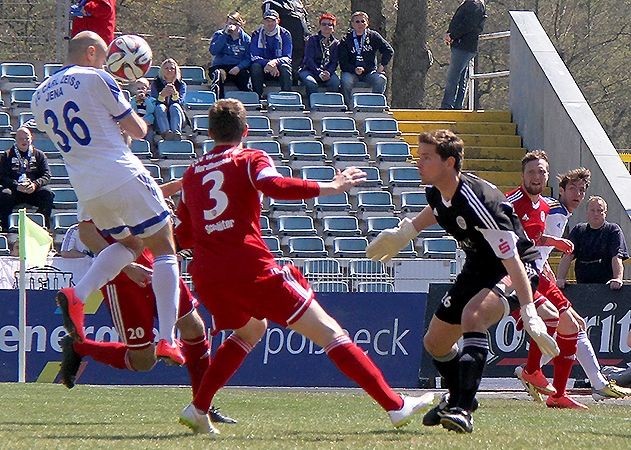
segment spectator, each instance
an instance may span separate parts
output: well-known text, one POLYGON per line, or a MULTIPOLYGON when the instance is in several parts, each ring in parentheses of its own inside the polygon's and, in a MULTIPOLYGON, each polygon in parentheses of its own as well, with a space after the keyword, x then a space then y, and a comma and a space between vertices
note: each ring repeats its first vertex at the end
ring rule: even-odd
POLYGON ((613 291, 621 288, 623 283, 623 261, 629 257, 626 243, 620 225, 606 222, 607 204, 603 198, 598 196, 591 196, 587 205, 587 223, 579 223, 570 231, 569 239, 575 244, 573 253, 563 255, 558 268, 557 285, 561 288, 565 287, 568 270, 572 259, 576 259, 575 266, 576 283, 597 283, 608 284, 613 291))
POLYGON ((75 224, 69 227, 64 236, 60 247, 59 256, 66 258, 82 258, 86 256, 93 256, 93 254, 81 240, 79 230, 79 224, 75 224))
POLYGON ((211 86, 210 90, 214 92, 218 98, 224 98, 224 82, 229 81, 234 82, 240 91, 250 91, 248 86, 250 78, 249 68, 251 64, 250 46, 251 38, 243 29, 245 22, 238 11, 228 14, 224 28, 215 32, 211 40, 209 51, 212 56, 212 60, 209 72, 210 74, 211 86))
POLYGON ((305 42, 310 35, 307 20, 307 12, 302 0, 263 0, 261 6, 263 12, 270 9, 277 11, 279 14, 280 23, 282 23, 284 28, 288 30, 292 38, 292 50, 291 54, 292 62, 292 76, 294 81, 298 81, 298 74, 305 52, 305 42))
POLYGON ((352 29, 342 38, 339 47, 339 56, 341 72, 341 80, 342 92, 349 109, 352 105, 352 89, 357 82, 365 82, 369 84, 373 93, 384 94, 386 87, 387 79, 384 73, 385 67, 393 57, 394 51, 391 45, 376 31, 369 29, 369 17, 364 11, 357 11, 352 14, 350 24, 352 29), (377 65, 377 50, 381 55, 381 61, 377 65))
POLYGON ((252 62, 250 69, 253 90, 262 98, 264 81, 269 80, 279 79, 282 91, 290 91, 292 80, 291 68, 292 40, 290 33, 284 28, 279 25, 279 13, 274 10, 266 10, 263 15, 263 25, 256 30, 252 35, 250 50, 252 62))
POLYGON ((108 46, 114 40, 114 36, 116 16, 116 0, 80 0, 70 7, 70 16, 73 17, 72 22, 71 38, 82 31, 92 31, 98 34, 105 42, 108 46))
POLYGON ((469 63, 475 56, 478 50, 478 44, 479 36, 483 29, 486 18, 485 0, 464 0, 457 9, 452 18, 447 32, 444 37, 444 42, 451 47, 451 54, 444 95, 441 105, 441 109, 462 109, 467 84, 469 63))
POLYGON ((21 127, 16 132, 16 143, 10 148, 0 154, 0 223, 6 232, 9 227, 9 217, 13 210, 14 206, 24 203, 37 207, 37 212, 44 215, 46 227, 50 229, 50 217, 53 206, 54 195, 47 185, 50 181, 51 176, 46 155, 40 150, 33 147, 31 131, 25 127, 21 127))
POLYGON ((156 99, 155 120, 157 128, 156 131, 166 140, 180 140, 182 137, 182 129, 186 119, 185 113, 183 108, 186 91, 186 83, 182 80, 180 68, 174 59, 170 58, 162 62, 160 69, 159 74, 153 81, 151 88, 151 96, 156 99))
POLYGON ((320 31, 315 35, 311 36, 307 42, 303 61, 299 76, 306 89, 306 104, 310 108, 310 94, 318 92, 318 86, 322 85, 329 91, 337 92, 339 90, 340 82, 339 78, 335 72, 337 68, 339 60, 339 41, 335 38, 334 33, 336 22, 336 16, 326 13, 319 18, 320 31))
POLYGON ((156 99, 147 95, 150 88, 150 82, 145 78, 139 78, 135 83, 136 93, 130 102, 133 109, 145 122, 148 126, 148 131, 146 139, 150 141, 150 133, 153 135, 152 129, 154 125, 155 119, 156 99))

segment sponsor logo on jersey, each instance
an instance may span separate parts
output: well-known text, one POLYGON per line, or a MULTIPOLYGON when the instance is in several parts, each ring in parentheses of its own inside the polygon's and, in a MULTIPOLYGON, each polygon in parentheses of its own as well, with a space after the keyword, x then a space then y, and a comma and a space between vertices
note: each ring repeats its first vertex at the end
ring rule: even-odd
POLYGON ((524 216, 522 216, 521 220, 524 221, 528 221, 529 219, 528 214, 524 214, 524 216))
POLYGON ((510 246, 508 242, 503 239, 500 239, 499 243, 498 248, 502 254, 505 254, 509 252, 510 250, 510 246))
POLYGON ((459 227, 464 230, 468 229, 467 228, 467 224, 465 220, 462 216, 457 216, 456 218, 456 222, 459 227))
POLYGON ((544 211, 540 211, 540 216, 541 222, 545 222, 546 216, 545 212, 544 211))
POLYGON ((223 231, 234 227, 235 222, 232 218, 228 220, 224 220, 220 221, 215 224, 208 224, 204 227, 208 235, 216 231, 223 231))

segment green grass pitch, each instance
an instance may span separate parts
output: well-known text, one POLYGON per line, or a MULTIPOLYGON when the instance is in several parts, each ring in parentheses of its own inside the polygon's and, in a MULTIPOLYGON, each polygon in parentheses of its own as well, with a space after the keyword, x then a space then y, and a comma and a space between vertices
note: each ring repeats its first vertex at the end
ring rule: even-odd
POLYGON ((222 411, 240 420, 237 425, 219 425, 221 435, 215 438, 192 434, 177 422, 179 412, 190 400, 190 389, 174 387, 112 387, 79 385, 72 390, 53 384, 0 384, 0 448, 13 449, 113 448, 118 449, 179 448, 266 449, 401 449, 421 448, 454 449, 620 449, 631 448, 631 401, 619 400, 607 403, 587 401, 590 411, 552 410, 528 400, 514 398, 517 394, 497 396, 480 395, 481 408, 475 414, 475 429, 472 435, 459 435, 437 427, 422 427, 420 414, 408 427, 398 430, 393 429, 386 414, 365 394, 354 390, 330 391, 311 391, 229 388, 220 392, 214 402, 222 411))

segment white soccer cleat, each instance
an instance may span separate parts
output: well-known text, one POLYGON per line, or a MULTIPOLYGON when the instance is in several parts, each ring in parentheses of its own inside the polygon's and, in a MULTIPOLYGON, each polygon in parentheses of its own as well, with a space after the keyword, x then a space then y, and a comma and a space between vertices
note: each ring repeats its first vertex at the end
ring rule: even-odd
POLYGON ((182 411, 179 418, 179 423, 188 427, 196 434, 202 434, 217 435, 221 433, 212 424, 207 414, 198 411, 192 403, 185 407, 182 411))
POLYGON ((395 428, 399 428, 408 424, 412 420, 412 416, 428 408, 434 403, 434 393, 427 393, 418 397, 402 395, 403 405, 401 409, 397 410, 388 411, 388 414, 392 423, 395 428))

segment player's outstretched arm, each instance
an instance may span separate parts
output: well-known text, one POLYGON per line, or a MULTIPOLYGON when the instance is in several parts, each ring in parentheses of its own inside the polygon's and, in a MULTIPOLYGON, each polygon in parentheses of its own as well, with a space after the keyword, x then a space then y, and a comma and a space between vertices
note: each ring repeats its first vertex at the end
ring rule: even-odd
POLYGON ((553 236, 543 234, 537 243, 537 245, 548 246, 553 246, 557 250, 563 253, 572 253, 574 249, 574 245, 572 241, 568 239, 560 238, 553 236))
POLYGON ((324 182, 319 183, 320 187, 320 196, 334 195, 349 191, 353 187, 363 183, 366 179, 367 174, 360 169, 353 167, 348 167, 343 171, 337 170, 334 179, 330 182, 322 183, 324 182))
POLYGON ((119 125, 122 131, 126 133, 129 136, 134 139, 144 139, 147 133, 147 127, 146 122, 134 111, 132 111, 124 117, 119 121, 119 125))
POLYGON ((570 266, 571 262, 574 258, 574 253, 565 253, 561 258, 557 271, 557 276, 556 283, 558 288, 563 289, 566 284, 566 279, 570 266))

